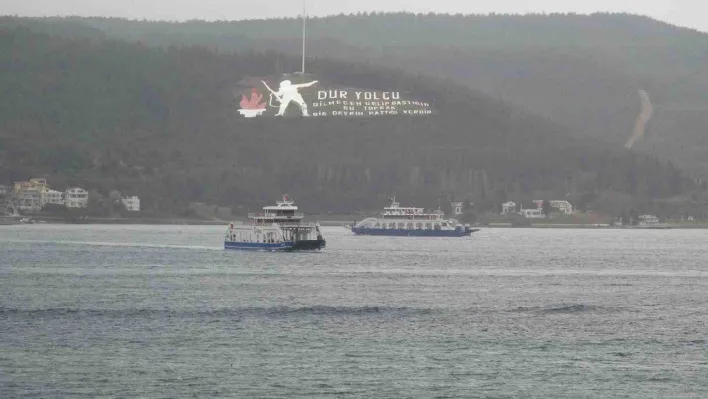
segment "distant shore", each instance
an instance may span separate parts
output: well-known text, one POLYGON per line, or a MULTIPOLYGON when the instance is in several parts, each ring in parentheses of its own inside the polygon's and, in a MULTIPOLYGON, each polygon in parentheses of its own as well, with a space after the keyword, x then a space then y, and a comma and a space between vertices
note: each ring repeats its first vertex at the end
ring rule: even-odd
POLYGON ((131 224, 158 225, 224 225, 229 223, 228 221, 218 220, 214 220, 192 219, 148 217, 124 218, 104 218, 94 217, 80 218, 72 220, 64 217, 54 216, 31 216, 4 218, 5 222, 0 221, 0 225, 17 224, 26 224, 20 221, 25 217, 32 223, 61 224, 123 224, 127 225, 131 224))
MULTIPOLYGON (((96 217, 88 217, 70 220, 64 216, 48 215, 31 215, 19 217, 0 217, 0 226, 21 224, 20 219, 27 218, 35 223, 58 224, 97 224, 108 225, 112 224, 135 225, 226 225, 232 220, 179 218, 167 217, 120 217, 116 218, 96 217)), ((571 223, 538 223, 527 225, 517 225, 510 223, 499 222, 486 224, 472 224, 476 227, 483 228, 528 228, 551 229, 685 229, 708 229, 708 223, 670 223, 654 226, 619 226, 607 224, 571 223)), ((319 216, 309 216, 305 218, 305 222, 317 222, 323 226, 334 227, 350 225, 363 218, 360 216, 352 216, 348 218, 344 215, 338 215, 334 217, 330 215, 323 215, 319 216)), ((233 216, 233 220, 246 220, 246 217, 233 216)))
POLYGON ((567 229, 614 229, 637 230, 657 230, 680 229, 708 229, 708 224, 669 224, 653 226, 627 226, 603 224, 533 224, 525 226, 516 226, 509 223, 493 223, 481 227, 494 228, 529 228, 550 229, 554 228, 567 229))

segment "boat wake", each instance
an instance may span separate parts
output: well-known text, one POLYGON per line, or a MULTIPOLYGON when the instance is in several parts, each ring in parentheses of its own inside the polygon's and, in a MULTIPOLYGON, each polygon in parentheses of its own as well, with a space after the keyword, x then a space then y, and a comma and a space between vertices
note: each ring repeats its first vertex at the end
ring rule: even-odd
POLYGON ((137 243, 135 242, 111 242, 89 241, 48 240, 6 240, 5 243, 16 243, 21 244, 25 243, 32 244, 66 245, 87 246, 113 247, 144 248, 167 249, 179 249, 202 250, 213 250, 220 251, 224 249, 220 247, 208 246, 190 245, 168 244, 137 243))

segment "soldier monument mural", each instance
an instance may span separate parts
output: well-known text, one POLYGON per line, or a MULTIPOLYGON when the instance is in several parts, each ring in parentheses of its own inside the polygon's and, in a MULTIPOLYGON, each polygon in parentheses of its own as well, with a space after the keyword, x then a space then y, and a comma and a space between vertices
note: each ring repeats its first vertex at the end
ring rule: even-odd
POLYGON ((406 115, 413 116, 422 116, 431 115, 435 113, 429 101, 418 99, 413 95, 396 90, 381 90, 349 87, 297 74, 293 76, 283 76, 279 78, 253 78, 244 80, 234 92, 237 98, 241 98, 239 113, 246 118, 265 117, 365 117, 406 115), (263 100, 267 93, 268 101, 263 100))

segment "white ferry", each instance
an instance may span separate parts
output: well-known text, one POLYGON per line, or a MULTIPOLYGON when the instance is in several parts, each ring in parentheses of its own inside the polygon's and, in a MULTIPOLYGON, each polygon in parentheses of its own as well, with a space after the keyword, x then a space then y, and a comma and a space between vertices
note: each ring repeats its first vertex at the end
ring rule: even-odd
POLYGON ((347 226, 353 233, 361 235, 396 236, 454 237, 468 236, 480 229, 472 229, 469 224, 463 225, 454 219, 445 219, 444 212, 438 209, 427 213, 424 208, 408 207, 403 207, 393 198, 390 206, 385 208, 380 217, 365 219, 351 226, 347 226))
POLYGON ((639 222, 636 228, 645 229, 670 229, 673 227, 665 223, 660 223, 659 218, 653 215, 640 215, 638 218, 639 222))
POLYGON ((228 250, 253 250, 276 251, 318 250, 325 248, 326 242, 321 234, 320 225, 315 223, 302 223, 303 214, 297 213, 298 207, 285 195, 281 201, 277 201, 275 206, 265 206, 262 213, 249 214, 247 223, 231 222, 225 235, 224 248, 228 250))

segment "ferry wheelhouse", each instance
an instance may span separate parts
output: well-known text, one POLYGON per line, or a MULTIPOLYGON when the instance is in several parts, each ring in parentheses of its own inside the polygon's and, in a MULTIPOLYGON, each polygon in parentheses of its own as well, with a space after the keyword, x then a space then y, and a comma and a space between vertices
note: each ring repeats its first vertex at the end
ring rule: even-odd
POLYGON ((304 214, 298 213, 298 207, 285 195, 281 201, 277 201, 275 206, 265 206, 262 213, 253 213, 248 215, 248 222, 244 223, 234 222, 230 223, 225 236, 224 245, 225 249, 234 250, 296 251, 303 250, 317 250, 325 248, 326 244, 321 232, 320 225, 316 223, 303 223, 304 214))
POLYGON ((386 207, 379 217, 368 218, 348 227, 353 233, 362 235, 397 236, 455 237, 468 236, 479 230, 460 223, 455 219, 446 219, 444 213, 440 209, 427 212, 424 208, 408 207, 403 207, 393 198, 390 206, 386 207))

